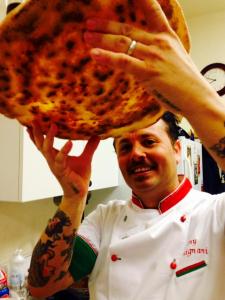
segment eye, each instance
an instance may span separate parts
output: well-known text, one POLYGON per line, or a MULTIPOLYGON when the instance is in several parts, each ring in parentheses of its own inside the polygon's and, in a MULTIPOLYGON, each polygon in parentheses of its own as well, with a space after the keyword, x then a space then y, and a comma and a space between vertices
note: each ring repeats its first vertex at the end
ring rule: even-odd
POLYGON ((128 143, 122 143, 124 144, 120 144, 118 148, 119 155, 120 154, 125 154, 129 152, 130 150, 131 152, 132 146, 132 145, 128 143))
POLYGON ((148 138, 146 140, 145 138, 142 142, 142 145, 145 147, 150 147, 154 145, 156 141, 152 139, 148 138))

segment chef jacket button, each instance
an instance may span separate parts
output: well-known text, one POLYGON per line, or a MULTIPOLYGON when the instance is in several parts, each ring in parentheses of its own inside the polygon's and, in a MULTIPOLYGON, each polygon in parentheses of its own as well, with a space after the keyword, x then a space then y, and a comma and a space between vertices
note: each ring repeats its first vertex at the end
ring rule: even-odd
POLYGON ((186 216, 184 215, 182 215, 180 219, 180 221, 184 223, 186 220, 186 216))
POLYGON ((174 270, 175 269, 177 268, 176 260, 174 259, 172 263, 171 261, 170 268, 174 270))
POLYGON ((122 259, 120 258, 115 254, 112 254, 111 256, 111 260, 115 262, 115 261, 120 260, 122 259))

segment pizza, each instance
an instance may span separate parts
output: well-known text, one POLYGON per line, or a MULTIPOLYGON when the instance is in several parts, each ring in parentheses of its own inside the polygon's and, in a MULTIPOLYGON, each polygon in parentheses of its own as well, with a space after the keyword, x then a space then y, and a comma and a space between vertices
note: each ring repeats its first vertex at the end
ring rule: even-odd
MULTIPOLYGON (((101 139, 117 136, 127 131, 147 126, 157 121, 164 111, 156 99, 144 90, 131 75, 122 70, 116 70, 109 67, 98 65, 90 56, 88 47, 83 40, 86 20, 93 17, 102 17, 121 22, 129 23, 147 30, 147 24, 143 14, 133 0, 27 0, 12 10, 0 24, 0 113, 10 118, 15 118, 23 125, 29 127, 34 120, 38 122, 44 135, 48 130, 51 123, 55 123, 58 128, 57 137, 65 139, 87 139, 91 136, 98 135, 101 139)), ((171 25, 178 35, 188 51, 189 49, 189 36, 182 10, 176 0, 158 0, 171 25)))

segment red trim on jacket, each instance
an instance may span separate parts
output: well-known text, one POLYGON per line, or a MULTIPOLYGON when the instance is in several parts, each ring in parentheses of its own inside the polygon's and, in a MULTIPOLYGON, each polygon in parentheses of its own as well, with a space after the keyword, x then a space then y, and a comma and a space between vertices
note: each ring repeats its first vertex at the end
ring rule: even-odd
MULTIPOLYGON (((171 208, 183 199, 188 193, 192 187, 192 186, 188 178, 184 177, 184 178, 180 184, 175 191, 174 191, 166 197, 164 198, 159 202, 158 209, 161 212, 159 213, 163 213, 165 212, 171 208)), ((132 194, 132 202, 137 206, 141 208, 144 208, 144 206, 141 200, 138 196, 133 193, 132 194)))

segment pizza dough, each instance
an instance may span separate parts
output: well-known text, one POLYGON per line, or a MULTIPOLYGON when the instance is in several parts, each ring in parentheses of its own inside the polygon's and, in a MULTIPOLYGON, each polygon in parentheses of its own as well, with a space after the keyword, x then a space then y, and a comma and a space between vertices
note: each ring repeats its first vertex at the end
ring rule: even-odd
MULTIPOLYGON (((101 66, 91 59, 88 46, 83 42, 83 35, 86 19, 93 17, 101 17, 132 24, 147 30, 147 25, 142 13, 132 0, 44 0, 28 0, 10 12, 0 25, 0 113, 10 118, 16 118, 22 125, 29 126, 34 119, 40 124, 43 133, 47 132, 53 121, 58 127, 57 137, 69 139, 87 139, 93 135, 99 135, 102 139, 112 136, 117 136, 127 131, 147 126, 155 122, 162 115, 163 110, 155 99, 146 92, 135 80, 132 76, 123 71, 101 66)), ((161 5, 172 27, 176 31, 187 50, 189 50, 189 39, 188 32, 182 11, 178 3, 174 0, 159 0, 161 5)))

